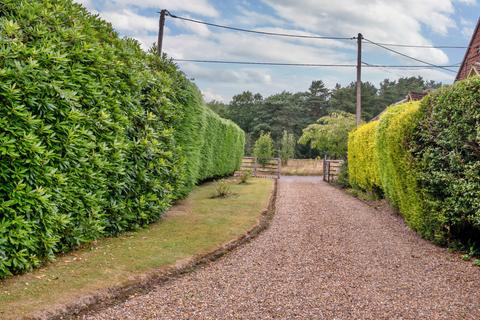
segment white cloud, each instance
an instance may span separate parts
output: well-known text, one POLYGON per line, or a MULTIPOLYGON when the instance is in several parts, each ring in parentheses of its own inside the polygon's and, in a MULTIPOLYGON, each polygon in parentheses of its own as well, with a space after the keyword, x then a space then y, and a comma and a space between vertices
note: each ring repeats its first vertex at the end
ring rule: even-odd
POLYGON ((476 4, 476 0, 456 0, 459 2, 466 5, 471 6, 475 6, 476 4))
MULTIPOLYGON (((365 2, 366 1, 346 0, 339 1, 321 0, 314 1, 306 0, 264 0, 264 2, 274 9, 277 14, 302 29, 325 35, 353 36, 360 32, 367 38, 377 42, 404 43, 423 45, 431 44, 422 34, 422 26, 425 26, 435 32, 443 35, 447 33, 449 29, 455 27, 455 23, 450 16, 455 11, 450 0, 425 0, 421 1, 413 0, 394 1, 384 0, 365 2)), ((448 63, 448 56, 440 50, 428 50, 411 48, 403 52, 418 58, 428 59, 434 63, 448 63)))
POLYGON ((211 17, 217 17, 219 14, 213 5, 210 4, 208 0, 138 0, 133 1, 131 0, 112 0, 110 8, 119 8, 132 7, 148 9, 154 9, 158 11, 162 9, 166 9, 174 13, 174 11, 178 11, 194 13, 199 15, 211 17))
POLYGON ((130 34, 135 34, 149 32, 157 32, 158 28, 158 20, 154 18, 151 18, 137 14, 132 11, 128 9, 123 9, 118 11, 114 11, 100 12, 100 16, 104 19, 110 22, 116 30, 122 32, 126 32, 130 34))
POLYGON ((202 91, 202 94, 204 101, 209 102, 214 101, 225 102, 226 100, 221 95, 214 93, 211 89, 207 89, 207 90, 202 91))
MULTIPOLYGON (((209 29, 206 25, 193 23, 178 19, 172 19, 172 22, 178 27, 182 28, 183 30, 192 32, 204 37, 209 36, 211 33, 209 29)), ((185 17, 189 18, 191 17, 187 16, 185 17)))

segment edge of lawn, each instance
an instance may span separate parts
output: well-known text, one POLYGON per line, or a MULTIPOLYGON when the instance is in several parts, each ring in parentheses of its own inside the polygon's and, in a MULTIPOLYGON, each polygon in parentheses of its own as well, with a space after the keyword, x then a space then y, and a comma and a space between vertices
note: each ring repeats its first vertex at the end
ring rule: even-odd
POLYGON ((256 223, 247 231, 236 238, 225 243, 204 254, 195 255, 189 258, 180 260, 171 265, 155 268, 146 272, 140 273, 126 282, 119 285, 98 290, 92 294, 83 296, 72 303, 56 305, 49 310, 41 310, 25 317, 25 319, 62 319, 76 317, 120 303, 135 295, 140 295, 146 293, 156 286, 166 283, 220 258, 243 244, 247 243, 268 228, 275 212, 276 197, 277 191, 277 180, 274 178, 273 187, 267 205, 260 213, 256 223))

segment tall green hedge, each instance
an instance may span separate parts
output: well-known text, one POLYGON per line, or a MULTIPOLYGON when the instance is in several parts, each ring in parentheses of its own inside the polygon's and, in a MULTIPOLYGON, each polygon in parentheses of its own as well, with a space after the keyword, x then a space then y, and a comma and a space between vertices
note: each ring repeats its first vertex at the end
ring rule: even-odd
POLYGON ((377 155, 380 186, 386 197, 399 211, 409 226, 426 238, 441 244, 461 243, 466 246, 474 246, 480 249, 480 77, 474 77, 442 88, 430 94, 420 102, 408 103, 389 107, 381 117, 378 125, 372 124, 359 128, 350 134, 349 147, 349 161, 351 182, 355 186, 368 190, 376 179, 376 173, 370 166, 372 150, 368 147, 373 139, 375 142, 374 151, 377 155))
POLYGON ((465 243, 472 242, 470 245, 476 244, 480 249, 480 77, 474 77, 464 81, 458 82, 452 86, 438 90, 427 97, 422 102, 417 122, 410 141, 410 148, 418 168, 420 184, 429 196, 425 204, 428 215, 436 222, 435 231, 436 238, 443 241, 460 240, 465 243))
POLYGON ((381 185, 380 180, 378 164, 378 154, 376 146, 376 136, 378 121, 373 121, 361 126, 349 133, 348 146, 348 167, 349 181, 354 186, 369 191, 375 191, 379 189, 381 185))
POLYGON ((408 138, 411 134, 414 127, 419 107, 419 102, 412 102, 389 107, 381 117, 377 130, 376 139, 376 147, 378 154, 378 164, 381 186, 386 198, 398 209, 408 225, 413 229, 424 235, 428 232, 429 228, 426 224, 422 203, 425 196, 418 184, 417 177, 417 172, 414 167, 413 158, 409 152, 408 147, 408 138))
POLYGON ((143 226, 157 219, 176 199, 186 195, 197 182, 210 177, 229 174, 239 166, 244 146, 244 133, 234 124, 215 115, 203 104, 199 92, 171 62, 141 50, 137 42, 131 39, 120 39, 109 24, 90 14, 83 7, 68 0, 35 0, 31 1, 3 0, 0 7, 0 277, 28 270, 54 255, 102 236, 111 235, 143 226))

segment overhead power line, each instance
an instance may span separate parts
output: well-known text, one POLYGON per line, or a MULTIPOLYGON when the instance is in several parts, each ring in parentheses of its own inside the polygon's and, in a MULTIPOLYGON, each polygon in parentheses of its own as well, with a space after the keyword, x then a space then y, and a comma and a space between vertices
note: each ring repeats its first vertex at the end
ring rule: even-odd
MULTIPOLYGON (((198 20, 185 17, 178 16, 171 13, 167 10, 165 14, 173 18, 182 20, 194 23, 206 25, 214 27, 227 29, 237 31, 258 34, 273 36, 287 37, 296 38, 315 39, 338 40, 356 40, 356 37, 334 36, 306 35, 285 33, 281 33, 261 31, 217 24, 198 20)), ((389 43, 375 42, 377 44, 389 47, 423 48, 452 49, 461 49, 470 48, 467 46, 436 45, 419 45, 407 44, 389 43)))
MULTIPOLYGON (((206 63, 219 64, 229 64, 252 65, 257 65, 280 66, 288 66, 311 67, 356 67, 356 64, 331 64, 309 63, 294 63, 272 62, 241 61, 214 60, 200 59, 175 59, 174 57, 173 61, 180 62, 206 63)), ((366 65, 363 67, 376 68, 410 68, 425 69, 453 67, 459 67, 455 65, 437 66, 415 65, 378 65, 370 64, 363 62, 366 65)))
POLYGON ((375 42, 378 44, 383 45, 389 47, 396 47, 415 48, 430 48, 430 49, 434 48, 439 49, 463 49, 470 48, 467 46, 459 46, 439 45, 419 45, 405 44, 387 43, 375 42))
POLYGON ((290 66, 313 67, 354 67, 357 65, 351 64, 327 64, 305 63, 293 63, 271 62, 263 62, 241 61, 235 61, 213 60, 189 59, 173 59, 174 61, 183 62, 207 63, 222 64, 231 64, 254 65, 258 65, 281 66, 290 66))
POLYGON ((262 31, 241 28, 223 25, 216 24, 207 22, 174 15, 167 11, 167 15, 173 18, 200 24, 221 28, 238 31, 250 33, 266 35, 275 36, 297 38, 315 39, 338 40, 354 40, 354 37, 327 36, 307 35, 292 34, 286 33, 281 33, 262 31))
POLYGON ((378 43, 372 41, 368 39, 364 38, 365 41, 372 44, 389 51, 402 56, 421 63, 437 68, 447 71, 451 72, 456 73, 456 71, 449 69, 448 68, 448 67, 436 65, 414 57, 408 55, 390 48, 378 43))

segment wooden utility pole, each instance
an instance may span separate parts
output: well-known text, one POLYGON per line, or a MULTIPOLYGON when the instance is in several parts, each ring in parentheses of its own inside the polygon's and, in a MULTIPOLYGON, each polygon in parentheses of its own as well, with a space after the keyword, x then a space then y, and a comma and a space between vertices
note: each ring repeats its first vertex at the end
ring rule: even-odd
POLYGON ((357 66, 356 93, 356 125, 359 126, 361 121, 361 67, 362 63, 361 61, 362 45, 362 41, 363 37, 361 33, 359 33, 357 39, 357 66))
POLYGON ((162 54, 162 47, 164 28, 165 22, 165 18, 167 10, 163 9, 160 13, 159 26, 158 38, 157 45, 157 52, 160 57, 162 54))

